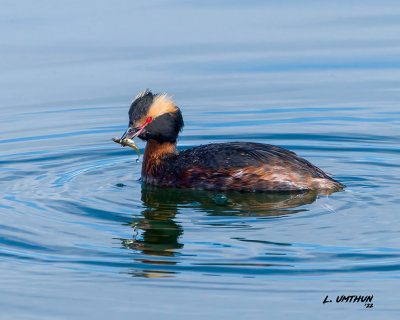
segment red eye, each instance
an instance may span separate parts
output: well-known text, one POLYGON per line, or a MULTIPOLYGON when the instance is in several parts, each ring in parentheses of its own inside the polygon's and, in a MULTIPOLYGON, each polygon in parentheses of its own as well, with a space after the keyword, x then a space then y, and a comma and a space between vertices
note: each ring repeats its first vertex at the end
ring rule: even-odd
POLYGON ((150 123, 152 121, 152 117, 148 117, 146 120, 146 123, 150 123))

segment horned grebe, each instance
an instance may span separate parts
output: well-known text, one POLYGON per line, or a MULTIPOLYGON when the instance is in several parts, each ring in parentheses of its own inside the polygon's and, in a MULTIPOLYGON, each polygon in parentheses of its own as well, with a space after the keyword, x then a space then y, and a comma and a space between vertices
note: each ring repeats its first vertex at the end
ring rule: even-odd
POLYGON ((294 152, 272 145, 250 142, 232 142, 203 145, 178 152, 177 147, 177 138, 184 125, 181 111, 166 94, 153 94, 150 90, 145 90, 134 98, 129 110, 129 127, 120 139, 138 137, 147 142, 144 153, 141 176, 144 183, 158 186, 184 188, 195 188, 211 190, 266 191, 285 191, 330 190, 343 189, 343 185, 306 160, 298 156, 294 152))

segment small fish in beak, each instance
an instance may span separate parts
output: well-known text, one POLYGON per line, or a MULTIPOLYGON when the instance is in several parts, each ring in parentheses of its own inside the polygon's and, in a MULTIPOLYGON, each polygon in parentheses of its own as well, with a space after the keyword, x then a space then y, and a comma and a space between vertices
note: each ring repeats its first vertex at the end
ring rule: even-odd
POLYGON ((152 117, 148 117, 144 123, 139 127, 135 128, 129 127, 128 128, 121 138, 112 138, 113 141, 117 143, 121 144, 122 147, 128 146, 135 150, 138 154, 138 157, 136 161, 138 161, 140 157, 140 152, 134 140, 133 139, 137 137, 141 134, 144 129, 153 119, 152 117))
POLYGON ((112 138, 113 141, 119 144, 121 144, 122 147, 128 146, 135 150, 138 154, 138 157, 136 161, 138 161, 140 157, 140 152, 137 145, 136 145, 135 141, 129 138, 123 138, 122 140, 119 138, 112 138))

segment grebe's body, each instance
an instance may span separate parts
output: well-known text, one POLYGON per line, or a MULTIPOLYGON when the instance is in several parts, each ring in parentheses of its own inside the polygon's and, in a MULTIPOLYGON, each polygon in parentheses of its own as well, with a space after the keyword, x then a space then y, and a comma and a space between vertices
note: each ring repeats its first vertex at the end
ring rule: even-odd
POLYGON ((265 191, 300 191, 320 189, 327 190, 342 189, 344 186, 330 177, 321 170, 306 160, 287 150, 276 146, 266 144, 245 142, 233 142, 204 145, 178 152, 176 145, 177 137, 183 126, 183 120, 179 108, 165 95, 155 95, 146 90, 136 97, 131 106, 129 113, 130 120, 128 129, 121 139, 138 137, 147 141, 143 158, 142 171, 142 179, 144 183, 161 186, 184 188, 196 188, 212 190, 265 191))

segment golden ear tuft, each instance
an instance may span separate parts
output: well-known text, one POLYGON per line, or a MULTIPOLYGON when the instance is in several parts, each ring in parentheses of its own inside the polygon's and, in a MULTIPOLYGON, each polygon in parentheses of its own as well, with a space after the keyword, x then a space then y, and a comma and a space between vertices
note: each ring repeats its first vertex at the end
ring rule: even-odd
POLYGON ((147 114, 147 117, 152 117, 153 119, 164 114, 176 112, 178 108, 177 107, 170 97, 165 93, 160 95, 155 96, 152 104, 147 114))

